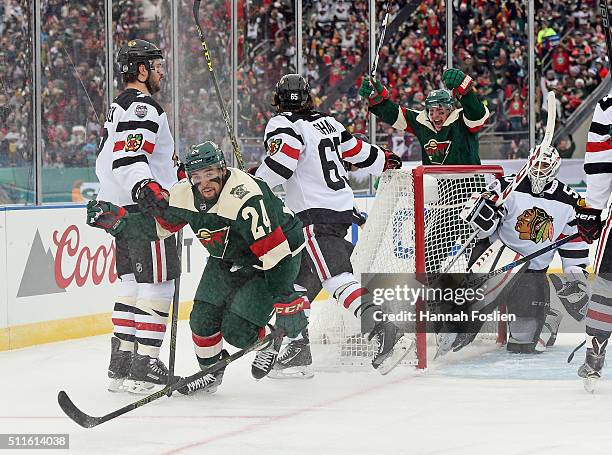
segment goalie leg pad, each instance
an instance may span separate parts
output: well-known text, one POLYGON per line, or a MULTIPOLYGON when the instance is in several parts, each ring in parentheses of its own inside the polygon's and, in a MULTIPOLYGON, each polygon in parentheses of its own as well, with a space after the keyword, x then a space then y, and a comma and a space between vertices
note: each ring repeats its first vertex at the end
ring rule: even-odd
POLYGON ((513 287, 512 292, 513 298, 508 300, 508 309, 509 315, 514 317, 514 320, 510 320, 508 325, 510 333, 507 348, 511 352, 531 353, 544 351, 550 336, 545 341, 540 336, 550 308, 550 298, 549 287, 545 271, 534 271, 528 270, 527 273, 522 274, 513 287))

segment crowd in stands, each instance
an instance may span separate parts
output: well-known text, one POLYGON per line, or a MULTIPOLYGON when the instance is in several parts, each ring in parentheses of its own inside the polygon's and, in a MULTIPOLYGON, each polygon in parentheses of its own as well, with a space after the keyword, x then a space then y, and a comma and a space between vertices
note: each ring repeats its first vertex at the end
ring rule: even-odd
MULTIPOLYGON (((103 3, 96 0, 42 0, 42 83, 44 167, 91 167, 95 159, 105 107, 105 47, 103 3)), ((522 158, 526 155, 528 50, 526 3, 518 0, 458 0, 453 2, 455 21, 453 25, 455 65, 476 79, 479 93, 493 115, 488 128, 508 139, 504 158, 522 158)), ((304 0, 303 20, 304 71, 310 80, 316 106, 335 115, 355 133, 366 133, 366 107, 356 94, 361 79, 350 72, 359 66, 366 74, 369 42, 367 0, 304 0)), ((564 2, 536 2, 538 110, 548 90, 554 90, 558 96, 561 120, 566 119, 607 75, 605 38, 597 19, 596 0, 571 0, 564 2)), ((273 86, 282 74, 294 70, 296 50, 293 2, 286 0, 250 0, 240 3, 238 15, 238 135, 244 138, 260 138, 273 109, 271 105, 273 86)), ((378 74, 391 91, 391 98, 407 107, 421 109, 428 91, 442 87, 441 77, 446 64, 445 0, 424 0, 399 24, 393 22, 410 2, 397 0, 389 4, 393 33, 389 33, 380 54, 378 74)), ((0 168, 31 164, 34 140, 32 131, 31 0, 4 0, 0 5, 0 168)), ((191 5, 181 4, 180 16, 185 18, 179 31, 180 60, 180 150, 204 138, 223 142, 227 134, 191 15, 191 5)), ((136 36, 157 43, 168 56, 171 47, 169 2, 158 0, 116 0, 113 6, 113 41, 116 49, 136 36)), ((217 0, 202 2, 200 16, 225 103, 230 106, 230 1, 217 0)), ((411 136, 398 133, 379 123, 378 134, 406 159, 419 159, 420 149, 411 136)), ((173 115, 171 107, 171 84, 165 84, 159 98, 171 119, 173 115)), ((377 25, 381 25, 387 1, 377 0, 377 25)), ((168 58, 166 72, 171 81, 171 63, 168 58)), ((115 94, 123 87, 119 82, 113 89, 115 94)))

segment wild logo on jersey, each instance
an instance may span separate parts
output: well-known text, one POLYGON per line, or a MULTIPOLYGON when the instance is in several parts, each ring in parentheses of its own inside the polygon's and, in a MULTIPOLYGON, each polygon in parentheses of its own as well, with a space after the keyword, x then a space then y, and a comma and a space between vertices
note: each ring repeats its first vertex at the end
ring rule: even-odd
POLYGON ((518 217, 515 229, 519 234, 519 238, 522 240, 530 240, 536 243, 544 242, 548 240, 552 241, 554 237, 554 233, 553 218, 545 211, 537 206, 526 210, 518 217))
POLYGON ((274 139, 268 143, 268 155, 271 156, 278 152, 281 148, 282 146, 282 140, 280 139, 274 139))
POLYGON ((215 257, 222 258, 224 252, 227 239, 227 235, 229 231, 229 227, 225 227, 217 230, 212 231, 207 229, 201 229, 197 232, 196 236, 204 247, 205 247, 211 256, 215 257))
POLYGON ((140 149, 142 145, 143 141, 143 135, 141 134, 129 134, 125 142, 125 148, 124 146, 125 151, 132 152, 134 152, 140 149))
POLYGON ((424 147, 425 151, 430 158, 432 162, 439 163, 443 163, 450 149, 452 141, 439 142, 434 139, 430 139, 424 147))
POLYGON ((235 187, 230 190, 230 194, 234 196, 239 199, 241 199, 246 195, 250 192, 249 191, 245 189, 244 184, 239 184, 239 185, 235 187))

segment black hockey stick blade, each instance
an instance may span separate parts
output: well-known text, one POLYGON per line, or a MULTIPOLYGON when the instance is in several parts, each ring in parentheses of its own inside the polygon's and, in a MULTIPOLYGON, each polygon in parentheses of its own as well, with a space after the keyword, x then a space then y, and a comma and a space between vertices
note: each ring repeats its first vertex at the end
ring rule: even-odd
POLYGON ((239 350, 228 357, 218 361, 207 368, 181 379, 170 386, 167 386, 160 390, 139 400, 105 415, 97 417, 88 415, 78 408, 64 391, 58 392, 58 403, 66 415, 76 423, 82 427, 87 428, 92 428, 140 407, 169 394, 184 386, 188 383, 203 377, 208 374, 213 373, 225 367, 232 362, 253 351, 261 347, 277 336, 284 336, 282 329, 275 329, 263 338, 247 348, 239 350))

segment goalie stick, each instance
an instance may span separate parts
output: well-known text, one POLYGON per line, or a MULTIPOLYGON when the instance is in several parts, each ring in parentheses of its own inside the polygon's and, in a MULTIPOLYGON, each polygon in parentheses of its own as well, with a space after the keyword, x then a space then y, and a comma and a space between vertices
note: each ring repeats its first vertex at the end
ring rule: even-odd
POLYGON ((467 287, 480 287, 485 282, 491 278, 506 272, 539 256, 557 248, 581 236, 580 233, 575 233, 558 240, 545 247, 530 254, 507 264, 500 268, 492 271, 482 276, 479 276, 477 280, 471 281, 466 277, 467 287))
POLYGON ((62 390, 58 394, 58 404, 67 416, 80 426, 86 428, 92 428, 145 405, 162 397, 184 386, 188 383, 220 370, 241 357, 263 346, 276 337, 282 335, 282 330, 277 328, 276 329, 249 347, 242 349, 210 366, 187 377, 181 379, 177 382, 139 400, 107 414, 98 417, 89 415, 80 410, 72 401, 66 392, 62 390))
MULTIPOLYGON (((547 97, 547 122, 544 136, 540 144, 530 156, 528 160, 516 174, 512 182, 502 193, 495 203, 496 207, 500 207, 505 201, 513 190, 517 188, 527 175, 529 170, 540 157, 543 153, 547 151, 551 145, 555 128, 556 116, 556 102, 554 92, 549 91, 547 97)), ((451 261, 441 273, 446 274, 456 262, 463 254, 478 234, 477 229, 469 237, 451 261)))
POLYGON ((218 82, 214 70, 211 56, 201 28, 199 24, 199 9, 201 0, 194 0, 193 9, 193 14, 203 53, 207 63, 207 67, 212 78, 217 98, 231 143, 238 166, 242 170, 246 169, 243 157, 230 121, 229 115, 221 94, 218 82))

